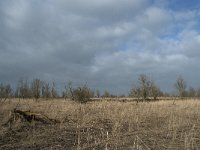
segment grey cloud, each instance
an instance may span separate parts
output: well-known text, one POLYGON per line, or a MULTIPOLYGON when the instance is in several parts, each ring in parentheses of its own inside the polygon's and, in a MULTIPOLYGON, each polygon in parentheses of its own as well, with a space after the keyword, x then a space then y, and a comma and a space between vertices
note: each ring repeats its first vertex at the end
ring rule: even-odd
POLYGON ((178 12, 170 10, 166 7, 161 7, 158 0, 154 6, 146 0, 121 0, 117 1, 111 0, 84 0, 86 1, 78 0, 46 0, 42 1, 38 0, 11 0, 9 1, 0 1, 0 77, 2 82, 13 82, 17 80, 21 77, 26 77, 30 78, 39 77, 46 80, 56 80, 61 85, 68 81, 72 81, 76 84, 86 83, 93 88, 103 90, 107 89, 115 93, 126 93, 134 81, 140 73, 145 73, 155 77, 161 87, 170 91, 170 83, 174 82, 177 75, 182 74, 186 76, 192 84, 191 75, 183 68, 193 71, 197 68, 199 53, 197 47, 199 47, 199 34, 192 24, 198 15, 198 12, 186 12, 188 17, 183 17, 185 12, 178 12), (174 36, 172 35, 177 26, 181 30, 174 36), (167 34, 168 38, 161 38, 167 34), (191 22, 183 25, 188 20, 191 22), (180 24, 181 28, 177 25, 180 24))
POLYGON ((111 0, 101 0, 103 1, 93 0, 94 1, 86 0, 85 1, 77 0, 63 1, 61 0, 61 4, 60 1, 57 2, 59 6, 61 5, 64 11, 71 12, 71 13, 80 14, 97 19, 102 19, 108 21, 110 20, 111 22, 115 21, 119 21, 119 19, 123 20, 124 19, 130 18, 139 12, 148 5, 146 0, 120 0, 116 2, 117 1, 111 0))

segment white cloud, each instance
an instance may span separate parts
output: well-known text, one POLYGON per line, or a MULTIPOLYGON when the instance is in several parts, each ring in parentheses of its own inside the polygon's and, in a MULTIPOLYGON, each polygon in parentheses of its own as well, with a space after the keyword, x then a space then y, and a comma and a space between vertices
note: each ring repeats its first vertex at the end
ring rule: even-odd
POLYGON ((145 0, 105 0, 101 1, 97 0, 71 0, 67 1, 63 0, 29 1, 21 0, 13 1, 0 2, 0 71, 0 76, 2 80, 7 80, 16 79, 22 76, 39 77, 51 79, 58 79, 59 81, 70 80, 79 83, 87 83, 95 88, 106 89, 121 93, 127 91, 133 80, 136 79, 138 74, 145 73, 155 76, 163 89, 170 89, 169 84, 177 74, 182 74, 189 77, 189 72, 198 68, 198 59, 200 55, 198 48, 200 45, 200 35, 198 31, 198 23, 199 10, 178 11, 165 7, 169 3, 163 4, 162 0, 158 0, 152 4, 145 0), (183 67, 187 67, 187 71, 183 67), (8 72, 4 70, 12 70, 8 72))

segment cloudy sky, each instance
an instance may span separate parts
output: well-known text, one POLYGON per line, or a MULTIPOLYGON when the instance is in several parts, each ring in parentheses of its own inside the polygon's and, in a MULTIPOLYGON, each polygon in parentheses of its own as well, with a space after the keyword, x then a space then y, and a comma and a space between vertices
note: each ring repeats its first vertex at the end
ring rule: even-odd
POLYGON ((76 85, 83 84, 87 84, 94 89, 107 90, 114 93, 127 93, 133 83, 136 82, 139 74, 146 74, 152 78, 160 87, 163 91, 173 91, 176 78, 180 74, 187 82, 187 86, 200 87, 200 0, 0 0, 0 82, 9 83, 13 84, 17 82, 19 78, 39 78, 48 81, 55 81, 60 88, 67 82, 71 81, 76 85))

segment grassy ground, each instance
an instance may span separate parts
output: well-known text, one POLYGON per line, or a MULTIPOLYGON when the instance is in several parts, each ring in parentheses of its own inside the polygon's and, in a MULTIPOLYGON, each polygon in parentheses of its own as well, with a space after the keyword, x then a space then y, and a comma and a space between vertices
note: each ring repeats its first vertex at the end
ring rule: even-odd
POLYGON ((200 149, 200 100, 178 100, 174 103, 170 100, 145 103, 126 102, 108 101, 98 101, 85 104, 78 104, 70 101, 58 100, 41 100, 38 102, 31 100, 11 100, 0 104, 0 149, 70 149, 119 149, 129 150, 133 149, 140 150, 151 149, 155 150, 172 149, 189 150, 200 149), (57 122, 46 124, 39 121, 34 121, 30 122, 14 114, 13 113, 14 108, 25 111, 31 111, 59 122, 57 122))

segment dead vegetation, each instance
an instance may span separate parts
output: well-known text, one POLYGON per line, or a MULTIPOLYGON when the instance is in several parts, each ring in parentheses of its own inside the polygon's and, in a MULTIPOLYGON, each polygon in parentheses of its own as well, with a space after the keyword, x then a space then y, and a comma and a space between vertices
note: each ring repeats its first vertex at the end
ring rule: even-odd
POLYGON ((181 149, 185 150, 194 149, 200 149, 200 119, 200 101, 196 100, 178 100, 174 105, 172 100, 160 101, 145 103, 128 102, 108 101, 95 101, 84 104, 81 104, 66 100, 40 100, 36 101, 26 99, 20 101, 16 99, 5 102, 0 105, 0 123, 1 127, 0 132, 0 149, 74 149, 78 150, 87 149, 85 150, 94 149, 128 149, 140 150, 153 149, 181 149))

